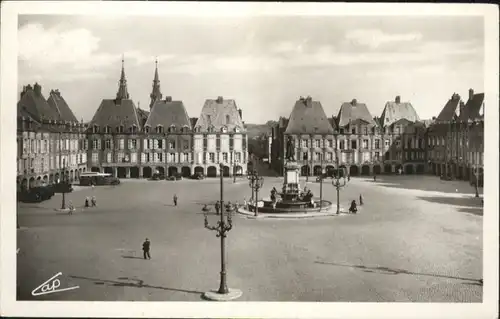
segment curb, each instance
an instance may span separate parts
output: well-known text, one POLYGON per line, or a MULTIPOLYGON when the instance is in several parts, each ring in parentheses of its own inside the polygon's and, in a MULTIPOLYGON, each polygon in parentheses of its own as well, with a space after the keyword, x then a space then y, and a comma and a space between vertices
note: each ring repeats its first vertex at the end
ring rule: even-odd
POLYGON ((334 217, 348 215, 353 215, 342 210, 337 216, 336 212, 312 213, 308 214, 300 213, 302 214, 287 213, 277 214, 259 213, 258 216, 255 216, 254 213, 243 209, 238 209, 238 213, 244 216, 248 219, 267 219, 265 218, 272 219, 272 218, 279 219, 303 219, 321 217, 334 217))

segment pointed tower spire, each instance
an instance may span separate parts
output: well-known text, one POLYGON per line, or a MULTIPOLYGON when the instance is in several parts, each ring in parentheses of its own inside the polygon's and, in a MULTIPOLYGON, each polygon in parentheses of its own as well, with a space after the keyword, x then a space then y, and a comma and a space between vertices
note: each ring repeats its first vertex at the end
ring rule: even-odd
POLYGON ((129 96, 127 88, 127 83, 125 75, 124 64, 124 57, 122 54, 122 66, 120 79, 119 84, 119 86, 116 98, 119 99, 129 99, 129 96))
POLYGON ((156 59, 155 62, 155 70, 153 84, 152 92, 150 95, 151 100, 150 104, 150 108, 151 110, 155 102, 161 100, 162 98, 162 94, 160 88, 160 84, 158 72, 158 59, 156 59))

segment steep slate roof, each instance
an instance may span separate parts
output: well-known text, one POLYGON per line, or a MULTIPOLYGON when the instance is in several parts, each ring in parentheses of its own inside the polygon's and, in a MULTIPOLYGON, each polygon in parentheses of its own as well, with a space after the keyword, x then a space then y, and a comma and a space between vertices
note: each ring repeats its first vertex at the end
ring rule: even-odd
POLYGON ((358 103, 356 99, 354 99, 350 102, 344 102, 341 106, 338 116, 338 123, 339 127, 343 127, 356 120, 361 120, 366 122, 372 125, 376 125, 376 124, 365 103, 358 103))
POLYGON ((410 102, 400 102, 400 96, 396 96, 395 101, 390 101, 386 102, 385 106, 380 119, 380 124, 384 127, 392 124, 400 119, 406 119, 411 122, 415 122, 419 120, 419 117, 416 111, 410 102))
POLYGON ((149 116, 145 125, 148 125, 153 128, 159 125, 161 125, 166 129, 172 125, 174 125, 177 127, 181 127, 186 126, 191 130, 191 122, 186 110, 182 101, 173 101, 170 99, 165 100, 157 100, 153 105, 149 116))
POLYGON ((205 102, 195 127, 200 127, 202 131, 206 131, 212 125, 215 131, 220 131, 224 125, 227 127, 228 131, 232 131, 237 126, 242 132, 244 129, 244 125, 238 111, 235 100, 231 99, 223 99, 223 97, 219 97, 216 99, 207 99, 205 102), (226 124, 226 115, 229 115, 229 122, 226 124))
POLYGON ((459 118, 462 122, 463 121, 473 120, 481 117, 480 112, 484 99, 484 93, 481 93, 477 94, 473 94, 472 98, 469 98, 469 99, 465 105, 464 111, 461 113, 459 118))
POLYGON ((59 90, 51 90, 49 95, 49 99, 47 101, 48 103, 52 108, 54 110, 59 114, 61 120, 65 121, 74 122, 78 122, 78 121, 74 114, 60 93, 59 90))
POLYGON ((335 116, 331 116, 333 117, 329 118, 329 122, 335 132, 338 128, 337 127, 337 118, 335 116))
POLYGON ((61 120, 59 113, 57 112, 49 105, 41 92, 41 86, 36 83, 33 88, 29 85, 24 87, 22 93, 22 95, 17 105, 18 111, 17 109, 18 116, 24 116, 28 115, 36 121, 40 122, 42 118, 44 119, 57 120, 61 120))
POLYGON ((454 117, 456 115, 457 109, 460 103, 460 97, 458 94, 454 93, 450 99, 448 101, 438 116, 436 120, 439 121, 451 121, 454 117))
POLYGON ((150 112, 147 111, 142 109, 138 106, 136 109, 137 114, 139 121, 141 125, 146 122, 149 116, 150 112))
POLYGON ((285 134, 310 134, 314 133, 321 134, 333 134, 334 131, 329 119, 326 115, 320 101, 313 101, 311 97, 303 98, 302 97, 296 101, 295 105, 290 115, 285 134))
POLYGON ((103 99, 93 118, 89 124, 89 126, 97 125, 101 128, 109 125, 113 130, 120 125, 124 125, 124 130, 126 130, 135 124, 139 129, 141 126, 137 115, 136 108, 132 100, 128 99, 119 100, 111 99, 103 99))
POLYGON ((190 119, 191 127, 194 127, 195 126, 198 119, 198 118, 193 117, 191 118, 190 119))

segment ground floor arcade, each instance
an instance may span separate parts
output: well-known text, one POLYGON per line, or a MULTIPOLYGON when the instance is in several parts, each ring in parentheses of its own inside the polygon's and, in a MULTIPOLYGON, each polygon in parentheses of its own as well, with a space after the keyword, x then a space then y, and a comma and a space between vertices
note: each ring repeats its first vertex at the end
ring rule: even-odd
MULTIPOLYGON (((383 164, 358 165, 354 164, 348 165, 344 164, 339 166, 339 173, 342 177, 343 175, 358 176, 369 176, 383 174, 389 174, 398 173, 400 172, 408 175, 417 174, 425 174, 425 164, 421 163, 405 163, 401 164, 391 163, 392 164, 387 163, 383 164)), ((336 166, 330 164, 324 165, 312 164, 314 165, 301 165, 301 176, 318 176, 322 173, 337 172, 336 166)))
POLYGON ((51 170, 47 172, 40 174, 35 173, 24 175, 18 176, 16 180, 17 185, 17 189, 25 191, 35 187, 38 187, 44 185, 48 185, 60 182, 66 179, 71 183, 78 181, 80 174, 87 171, 87 166, 81 165, 77 167, 68 168, 67 170, 51 170))
POLYGON ((120 178, 151 178, 154 174, 158 174, 167 176, 174 176, 178 174, 184 177, 189 177, 194 174, 201 174, 207 177, 215 177, 220 176, 221 172, 225 176, 233 176, 246 175, 248 167, 239 165, 226 165, 221 169, 217 164, 197 165, 181 165, 155 165, 113 166, 94 166, 89 169, 93 172, 99 172, 112 174, 114 176, 120 178))

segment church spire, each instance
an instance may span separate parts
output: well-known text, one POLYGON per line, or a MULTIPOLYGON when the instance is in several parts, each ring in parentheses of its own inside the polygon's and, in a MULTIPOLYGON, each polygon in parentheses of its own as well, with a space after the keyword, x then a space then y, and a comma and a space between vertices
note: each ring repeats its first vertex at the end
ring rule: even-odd
POLYGON ((129 99, 129 96, 127 88, 127 83, 125 75, 124 64, 124 58, 122 55, 122 63, 121 76, 120 78, 118 91, 116 97, 118 99, 129 99))
POLYGON ((151 110, 153 106, 156 101, 161 100, 162 96, 162 94, 160 88, 160 84, 158 72, 158 61, 156 58, 155 65, 155 72, 154 76, 152 92, 150 95, 151 100, 150 104, 150 108, 151 110))

